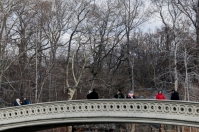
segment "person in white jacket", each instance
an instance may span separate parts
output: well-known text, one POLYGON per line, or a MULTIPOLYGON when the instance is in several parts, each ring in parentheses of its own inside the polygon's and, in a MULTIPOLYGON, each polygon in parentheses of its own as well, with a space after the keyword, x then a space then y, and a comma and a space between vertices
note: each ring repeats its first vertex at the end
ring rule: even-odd
POLYGON ((20 100, 18 97, 14 103, 14 106, 20 106, 21 105, 20 100))

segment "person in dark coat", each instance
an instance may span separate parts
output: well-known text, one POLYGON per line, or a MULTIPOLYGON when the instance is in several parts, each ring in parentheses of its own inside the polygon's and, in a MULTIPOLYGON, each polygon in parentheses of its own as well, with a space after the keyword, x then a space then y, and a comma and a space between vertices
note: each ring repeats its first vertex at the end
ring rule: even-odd
POLYGON ((25 96, 24 99, 22 103, 22 105, 26 105, 31 103, 30 102, 25 96))
POLYGON ((179 95, 177 91, 173 90, 172 91, 171 96, 171 100, 179 100, 179 95))
POLYGON ((117 99, 124 98, 124 96, 121 91, 122 90, 118 90, 117 92, 118 93, 114 95, 114 98, 119 98, 117 99))
POLYGON ((92 91, 93 92, 91 92, 87 95, 87 99, 98 99, 99 98, 98 93, 97 94, 94 88, 92 91))

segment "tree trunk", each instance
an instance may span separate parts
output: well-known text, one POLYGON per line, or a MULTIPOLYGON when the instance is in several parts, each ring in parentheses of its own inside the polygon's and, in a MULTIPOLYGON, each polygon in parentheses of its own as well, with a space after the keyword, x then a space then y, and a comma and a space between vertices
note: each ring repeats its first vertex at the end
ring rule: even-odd
POLYGON ((177 132, 180 132, 180 126, 177 126, 177 132))
MULTIPOLYGON (((197 4, 196 13, 196 31, 197 39, 196 37, 197 41, 197 46, 199 49, 199 0, 198 0, 197 4)), ((199 57, 199 56, 198 55, 198 57, 199 57)))
MULTIPOLYGON (((196 8, 196 24, 195 22, 196 29, 196 38, 197 50, 197 54, 196 52, 197 58, 196 62, 197 66, 197 70, 199 70, 199 0, 198 0, 196 8)), ((198 81, 199 83, 199 80, 198 81)))
POLYGON ((75 88, 70 88, 68 89, 68 93, 69 97, 68 95, 68 100, 72 100, 75 93, 77 89, 75 88))
POLYGON ((159 132, 165 132, 164 129, 164 125, 162 124, 161 123, 159 132))
POLYGON ((185 46, 185 54, 184 58, 185 72, 185 100, 188 100, 189 102, 189 90, 188 77, 188 73, 187 62, 188 64, 187 59, 187 50, 185 46))
POLYGON ((135 124, 132 124, 131 127, 131 132, 135 132, 135 124))
POLYGON ((182 128, 182 132, 184 132, 184 126, 180 127, 182 128))
POLYGON ((175 75, 175 80, 174 85, 176 92, 178 89, 178 77, 177 64, 177 50, 178 46, 179 45, 175 44, 174 58, 174 67, 175 65, 174 70, 174 75, 175 73, 174 77, 175 75))

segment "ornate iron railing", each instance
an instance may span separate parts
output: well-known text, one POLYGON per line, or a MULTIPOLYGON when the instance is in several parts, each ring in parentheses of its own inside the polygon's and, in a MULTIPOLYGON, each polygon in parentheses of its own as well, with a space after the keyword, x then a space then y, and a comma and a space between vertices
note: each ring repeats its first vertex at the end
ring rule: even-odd
POLYGON ((28 126, 47 125, 45 124, 74 123, 76 124, 81 123, 108 123, 121 122, 128 123, 132 122, 141 123, 151 123, 166 124, 179 125, 192 126, 199 127, 199 103, 197 102, 169 101, 171 100, 150 100, 112 99, 103 100, 99 99, 100 100, 78 100, 66 101, 50 102, 40 103, 22 106, 2 108, 0 110, 0 130, 5 130, 19 127, 28 126))

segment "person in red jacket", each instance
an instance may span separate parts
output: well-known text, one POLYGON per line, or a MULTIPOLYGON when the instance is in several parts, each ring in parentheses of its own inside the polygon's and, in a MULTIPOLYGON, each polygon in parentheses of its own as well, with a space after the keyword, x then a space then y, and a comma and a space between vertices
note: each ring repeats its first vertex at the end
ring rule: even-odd
POLYGON ((165 97, 163 93, 162 95, 162 91, 158 91, 158 93, 156 95, 156 99, 163 100, 165 100, 165 97))

